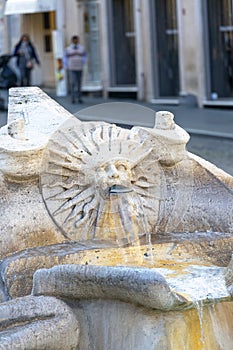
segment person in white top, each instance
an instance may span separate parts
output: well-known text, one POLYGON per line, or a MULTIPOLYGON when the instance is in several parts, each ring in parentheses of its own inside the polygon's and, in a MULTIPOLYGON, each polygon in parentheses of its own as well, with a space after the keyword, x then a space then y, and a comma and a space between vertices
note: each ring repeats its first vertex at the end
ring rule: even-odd
POLYGON ((64 59, 65 61, 65 65, 69 72, 70 87, 71 97, 71 102, 75 104, 75 89, 77 85, 77 95, 78 101, 79 103, 83 103, 82 97, 82 93, 81 89, 82 85, 82 74, 84 65, 86 62, 87 57, 85 49, 79 42, 79 38, 77 35, 73 35, 71 39, 71 45, 66 48, 65 51, 64 59))

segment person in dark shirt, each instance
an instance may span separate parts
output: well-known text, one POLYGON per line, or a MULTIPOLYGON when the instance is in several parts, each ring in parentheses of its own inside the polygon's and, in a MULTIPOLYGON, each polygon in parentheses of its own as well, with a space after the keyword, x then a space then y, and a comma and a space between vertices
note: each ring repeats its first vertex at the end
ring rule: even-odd
POLYGON ((19 69, 20 73, 20 85, 23 86, 30 86, 31 84, 31 74, 32 70, 34 67, 35 63, 39 65, 40 63, 38 56, 34 47, 30 40, 30 39, 28 34, 23 34, 20 39, 20 41, 16 44, 13 55, 18 57, 17 58, 17 65, 19 69))

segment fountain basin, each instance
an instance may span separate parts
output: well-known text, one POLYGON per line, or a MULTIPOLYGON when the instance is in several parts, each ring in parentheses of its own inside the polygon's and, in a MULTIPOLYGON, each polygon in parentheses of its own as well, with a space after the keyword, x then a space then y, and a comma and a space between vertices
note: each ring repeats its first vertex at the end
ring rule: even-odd
MULTIPOLYGON (((59 264, 67 265, 68 264, 117 267, 126 267, 150 269, 156 269, 156 272, 163 276, 172 289, 185 296, 189 305, 190 299, 188 289, 186 291, 180 288, 182 284, 177 282, 183 278, 183 283, 185 286, 185 278, 194 275, 198 278, 196 265, 201 272, 215 269, 219 274, 223 274, 230 261, 233 248, 233 238, 231 234, 213 233, 200 233, 186 234, 175 234, 155 236, 152 235, 151 244, 146 244, 146 237, 142 237, 138 245, 118 248, 120 247, 109 246, 107 242, 88 242, 84 245, 77 242, 70 242, 25 250, 4 259, 0 265, 0 273, 4 286, 3 301, 12 298, 21 297, 31 293, 33 281, 33 276, 36 270, 43 268, 50 268, 59 264), (173 278, 177 281, 175 286, 173 278)), ((206 288, 206 295, 201 298, 208 302, 215 299, 216 295, 211 298, 208 291, 211 287, 206 288)), ((223 299, 229 295, 220 295, 223 299)), ((214 283, 210 285, 213 287, 214 283)))
POLYGON ((190 136, 173 122, 173 115, 166 111, 156 113, 155 127, 150 129, 135 127, 129 130, 101 122, 83 123, 63 111, 36 90, 29 88, 29 101, 21 89, 9 99, 14 108, 10 108, 9 125, 0 133, 2 173, 1 179, 2 201, 0 268, 0 316, 4 316, 0 330, 0 347, 4 339, 4 350, 18 347, 18 333, 26 350, 28 338, 28 348, 60 349, 64 339, 63 348, 80 350, 93 349, 113 350, 132 349, 178 350, 231 349, 233 342, 232 263, 231 256, 233 248, 232 203, 233 178, 209 163, 187 152, 185 148, 190 136), (59 326, 59 338, 53 335, 53 327, 48 327, 46 321, 59 326), (32 150, 33 163, 25 161, 32 150), (19 144, 25 146, 21 153, 16 152, 19 144), (42 340, 43 346, 37 343, 38 336, 42 340), (69 315, 69 322, 65 320, 64 315, 69 315), (64 312, 59 313, 59 304, 64 312))

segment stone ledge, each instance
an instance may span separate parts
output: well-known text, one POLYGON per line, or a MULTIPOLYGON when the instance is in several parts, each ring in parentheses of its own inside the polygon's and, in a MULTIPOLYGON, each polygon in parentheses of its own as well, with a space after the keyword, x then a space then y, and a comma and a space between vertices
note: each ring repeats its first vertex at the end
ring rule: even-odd
POLYGON ((13 300, 0 304, 0 350, 23 349, 44 349, 51 350, 76 349, 79 341, 79 324, 71 309, 63 302, 52 297, 38 297, 29 296, 13 300))
POLYGON ((0 265, 0 275, 3 282, 2 289, 2 300, 6 300, 10 298, 22 297, 31 293, 34 272, 39 269, 46 268, 48 269, 59 264, 67 265, 71 264, 105 266, 121 266, 126 265, 125 258, 130 266, 146 267, 151 266, 150 259, 152 259, 154 267, 163 267, 176 266, 179 270, 179 264, 188 263, 211 265, 226 267, 231 259, 231 253, 233 249, 233 237, 231 234, 215 233, 198 233, 188 233, 156 235, 152 235, 152 244, 151 248, 144 244, 144 237, 142 238, 140 247, 127 247, 123 248, 111 247, 106 248, 103 243, 94 245, 94 242, 90 243, 85 246, 76 242, 69 242, 34 248, 25 250, 3 259, 0 265))
MULTIPOLYGON (((51 98, 38 87, 27 87, 23 88, 10 88, 9 95, 8 124, 1 128, 0 133, 0 168, 6 178, 13 181, 18 181, 27 180, 32 177, 38 176, 39 172, 40 162, 43 150, 46 145, 51 134, 64 122, 70 118, 76 118, 51 98)), ((80 121, 76 120, 77 124, 80 121)))
POLYGON ((32 295, 50 295, 65 299, 77 300, 90 299, 118 300, 155 309, 167 311, 176 309, 187 303, 186 299, 171 291, 164 277, 157 272, 156 269, 151 269, 130 267, 88 266, 72 265, 61 265, 48 269, 40 269, 34 273, 32 295))

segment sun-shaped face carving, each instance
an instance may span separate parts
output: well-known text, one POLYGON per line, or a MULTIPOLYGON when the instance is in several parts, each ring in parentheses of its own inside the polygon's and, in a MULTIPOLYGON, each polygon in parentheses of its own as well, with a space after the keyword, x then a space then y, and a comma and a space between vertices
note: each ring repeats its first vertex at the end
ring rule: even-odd
POLYGON ((117 159, 117 158, 103 164, 97 168, 96 173, 96 186, 99 190, 101 195, 105 198, 108 196, 109 192, 114 191, 120 190, 125 188, 125 192, 126 190, 131 188, 132 182, 134 177, 133 175, 134 173, 132 168, 134 165, 128 161, 123 159, 117 159))
POLYGON ((82 123, 73 119, 64 124, 53 135, 48 144, 44 154, 40 179, 42 194, 47 208, 52 218, 68 238, 81 241, 97 240, 112 241, 130 241, 126 237, 144 234, 151 230, 156 221, 158 213, 159 198, 158 189, 160 189, 161 172, 158 163, 150 157, 151 149, 146 146, 138 133, 109 124, 103 123, 82 123))

